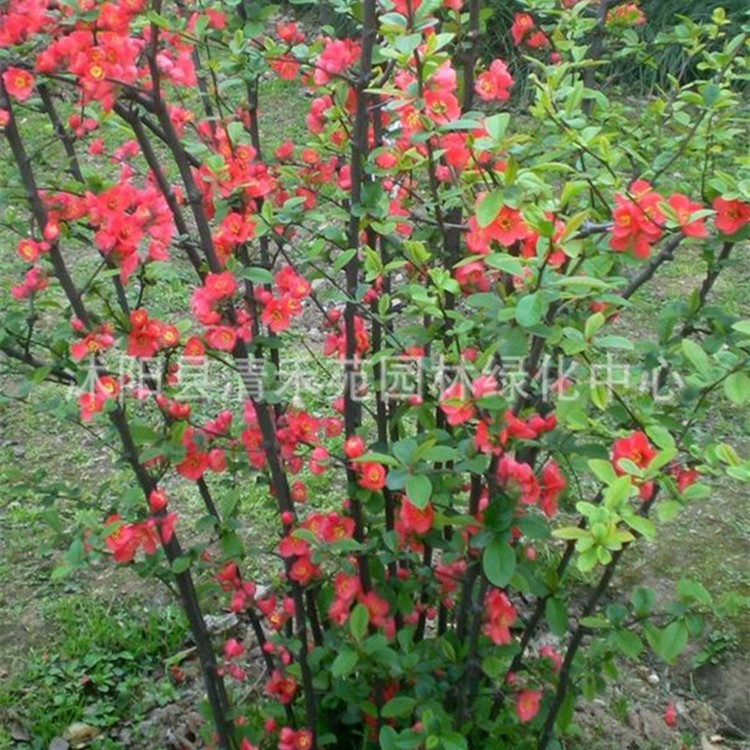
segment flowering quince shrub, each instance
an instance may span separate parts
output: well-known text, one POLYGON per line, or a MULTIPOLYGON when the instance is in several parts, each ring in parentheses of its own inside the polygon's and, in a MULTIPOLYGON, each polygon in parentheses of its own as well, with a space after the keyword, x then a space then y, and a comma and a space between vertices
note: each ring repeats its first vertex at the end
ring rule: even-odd
POLYGON ((679 581, 674 602, 664 607, 644 588, 622 601, 605 596, 620 561, 688 503, 710 497, 706 474, 750 480, 750 466, 727 444, 714 442, 699 428, 711 407, 750 402, 750 321, 736 318, 715 300, 716 280, 746 258, 750 219, 750 177, 735 114, 747 65, 747 32, 729 39, 722 13, 706 26, 681 25, 672 38, 698 63, 699 80, 673 82, 659 97, 633 106, 600 81, 597 70, 609 55, 640 60, 643 13, 636 3, 527 1, 509 33, 532 69, 533 99, 526 112, 511 111, 515 72, 502 59, 478 60, 477 43, 487 18, 479 0, 372 0, 336 6, 357 22, 358 35, 341 40, 286 22, 266 26, 241 4, 9 0, 0 11, 0 114, 6 225, 16 231, 15 248, 6 240, 0 351, 29 383, 53 380, 76 395, 56 408, 117 446, 133 477, 71 548, 67 569, 104 555, 156 578, 172 576, 192 629, 213 721, 208 743, 227 749, 560 747, 578 694, 595 695, 621 659, 637 659, 646 646, 670 663, 713 606, 709 593, 694 581, 679 581), (263 80, 272 75, 310 96, 304 143, 262 129, 263 80), (627 336, 628 307, 675 257, 692 266, 695 290, 664 303, 648 327, 627 336), (212 644, 204 624, 196 577, 247 625, 247 636, 212 644), (258 540, 242 501, 251 485, 277 510, 275 532, 258 540), (305 398, 284 386, 305 344, 314 356, 304 364, 305 398), (265 669, 262 695, 244 699, 249 670, 265 669), (183 505, 189 487, 206 510, 198 521, 183 505), (326 331, 322 347, 307 339, 312 326, 326 331), (257 644, 263 664, 251 664, 248 655, 257 644))

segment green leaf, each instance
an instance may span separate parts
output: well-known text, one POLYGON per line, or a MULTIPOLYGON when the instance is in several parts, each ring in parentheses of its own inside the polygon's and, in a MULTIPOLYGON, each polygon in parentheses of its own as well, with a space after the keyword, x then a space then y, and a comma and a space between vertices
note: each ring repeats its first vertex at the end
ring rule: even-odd
POLYGON ((544 302, 539 292, 535 292, 524 296, 519 300, 515 310, 515 318, 519 325, 529 328, 541 322, 544 312, 544 302))
POLYGON ((516 563, 516 557, 514 549, 506 542, 494 538, 484 550, 482 559, 483 571, 490 583, 499 588, 505 588, 515 573, 516 563))
POLYGON ((657 516, 660 522, 664 522, 669 521, 675 518, 681 509, 682 507, 680 503, 674 500, 664 500, 657 507, 657 516))
POLYGON ((357 652, 350 650, 344 650, 337 655, 331 667, 331 672, 334 678, 341 678, 347 676, 353 672, 359 660, 357 652))
POLYGON ((353 460, 358 463, 369 462, 373 462, 380 463, 386 466, 395 467, 401 466, 399 460, 393 456, 377 452, 366 452, 366 453, 353 460))
POLYGON ((663 450, 671 450, 675 448, 675 442, 670 432, 666 428, 656 425, 652 425, 646 428, 646 433, 651 440, 655 443, 657 447, 663 450))
POLYGON ((369 622, 369 611, 363 604, 357 604, 354 608, 350 616, 349 624, 350 630, 355 640, 360 641, 364 636, 366 634, 369 622))
POLYGON ((510 114, 506 112, 502 113, 499 113, 486 118, 484 124, 486 130, 490 137, 494 139, 496 142, 500 142, 503 138, 510 120, 510 114))
POLYGON ((673 663, 684 649, 687 643, 689 633, 686 624, 680 621, 671 622, 665 629, 661 630, 652 626, 645 629, 647 639, 651 647, 660 659, 669 664, 673 663))
POLYGON ((441 735, 440 739, 443 749, 444 750, 466 750, 467 746, 467 742, 465 737, 459 733, 454 731, 455 732, 449 732, 441 735))
POLYGON ((590 531, 577 527, 569 526, 571 527, 565 527, 553 530, 552 535, 553 537, 565 540, 577 540, 586 538, 590 536, 590 531))
POLYGON ((273 277, 270 271, 261 267, 248 267, 240 270, 237 274, 237 278, 259 284, 271 284, 273 281, 273 277))
POLYGON ((461 456, 457 449, 449 446, 432 446, 424 451, 420 457, 428 462, 443 463, 450 461, 454 461, 459 459, 461 456))
POLYGON ((746 374, 742 372, 735 372, 728 377, 724 382, 724 391, 729 400, 738 405, 742 405, 750 399, 750 377, 746 374))
POLYGON ((482 661, 482 671, 491 679, 495 679, 498 677, 507 669, 508 665, 507 661, 496 656, 492 655, 486 655, 482 661))
POLYGON ((600 459, 592 459, 588 461, 588 465, 594 475, 603 483, 610 484, 614 482, 617 478, 617 476, 611 461, 600 459))
POLYGON ((620 652, 628 658, 634 660, 638 658, 643 650, 643 643, 637 634, 627 630, 617 630, 612 635, 614 643, 620 652))
POLYGON ((654 538, 656 534, 656 528, 654 523, 648 518, 632 513, 623 517, 623 519, 628 526, 645 538, 650 540, 654 538))
POLYGON ((632 341, 624 337, 615 335, 606 335, 595 338, 594 343, 597 347, 607 349, 619 349, 628 351, 632 351, 634 349, 634 345, 632 341))
POLYGON ((721 94, 721 89, 717 84, 710 82, 705 85, 702 94, 703 102, 706 107, 711 107, 719 98, 721 94))
POLYGON ((703 375, 707 374, 711 366, 707 354, 700 346, 690 339, 683 339, 682 344, 682 349, 683 353, 688 360, 699 374, 703 375))
POLYGON ((559 599, 554 597, 547 599, 545 605, 545 617, 552 633, 558 637, 562 637, 567 633, 568 627, 568 618, 567 609, 565 603, 559 599))
POLYGON ((480 228, 485 228, 494 221, 503 205, 503 192, 497 190, 490 193, 484 197, 477 207, 477 222, 480 228))
POLYGON ((587 319, 584 329, 584 334, 585 338, 590 340, 601 328, 606 323, 606 319, 602 312, 596 312, 587 319))
POLYGON ((631 477, 627 474, 619 477, 605 490, 603 500, 604 506, 615 511, 629 496, 632 485, 631 477))
POLYGON ((335 273, 341 271, 357 253, 357 249, 349 249, 340 253, 335 259, 332 265, 332 269, 335 273))
POLYGON ((406 486, 405 486, 407 498, 411 504, 420 509, 425 508, 431 498, 433 489, 430 479, 425 475, 409 475, 406 481, 406 486))
POLYGON ((413 712, 417 704, 416 698, 408 696, 396 696, 387 702, 383 707, 380 714, 384 718, 400 718, 410 716, 413 712))
POLYGON ((397 743, 398 737, 398 732, 390 726, 386 725, 381 728, 379 738, 379 747, 383 750, 399 750, 399 747, 397 743))
POLYGON ((647 617, 651 612, 656 598, 653 591, 644 587, 639 587, 631 596, 631 600, 636 616, 640 618, 647 617))
POLYGON ((181 555, 174 559, 171 564, 172 571, 176 574, 182 573, 189 569, 191 564, 191 557, 188 555, 181 555))
POLYGON ((678 583, 676 589, 678 596, 682 599, 692 599, 701 604, 707 606, 711 606, 712 602, 712 598, 710 594, 703 585, 696 581, 691 579, 681 579, 678 583))
POLYGON ((701 483, 696 483, 687 487, 682 493, 682 498, 687 501, 700 500, 705 499, 711 496, 711 490, 708 485, 701 483))
POLYGON ((598 409, 603 411, 607 408, 609 401, 609 392, 606 385, 599 383, 592 383, 590 389, 590 397, 591 401, 598 409))
POLYGON ((495 253, 485 257, 484 261, 485 265, 515 276, 522 276, 524 269, 524 265, 518 258, 505 253, 495 253))

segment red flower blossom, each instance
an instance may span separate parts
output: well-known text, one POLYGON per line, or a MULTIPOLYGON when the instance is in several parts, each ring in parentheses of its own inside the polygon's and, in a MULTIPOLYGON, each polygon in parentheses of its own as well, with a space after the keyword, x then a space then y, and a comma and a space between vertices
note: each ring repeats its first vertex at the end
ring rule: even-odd
POLYGON ((541 473, 541 489, 539 502, 539 506, 543 512, 548 518, 553 516, 557 509, 558 498, 565 488, 567 483, 558 466, 554 460, 550 459, 543 467, 541 473))
POLYGON ((511 29, 511 35, 516 46, 520 46, 524 39, 534 28, 534 21, 531 15, 523 13, 515 13, 514 20, 511 29))
POLYGON ((212 302, 218 302, 230 297, 236 292, 237 287, 237 283, 232 273, 228 271, 220 273, 208 273, 204 282, 205 296, 212 302))
POLYGON ((287 676, 283 676, 279 670, 274 670, 266 684, 266 692, 277 699, 282 705, 286 705, 292 702, 297 692, 297 684, 293 677, 287 676))
POLYGON ((620 461, 627 459, 642 469, 646 469, 652 460, 656 456, 656 452, 651 446, 647 436, 642 431, 635 431, 626 437, 615 440, 613 445, 612 458, 613 465, 617 474, 622 475, 627 472, 620 467, 620 461))
POLYGON ((509 99, 509 93, 508 89, 513 85, 513 80, 508 71, 506 64, 501 59, 494 59, 490 65, 489 70, 482 72, 477 78, 475 84, 475 91, 480 98, 484 101, 503 101, 509 99))
POLYGON ((718 196, 713 202, 712 206, 716 212, 716 216, 714 220, 715 226, 722 234, 729 235, 733 235, 740 231, 750 220, 750 204, 739 200, 727 200, 718 196))
POLYGON ((406 499, 403 499, 401 505, 399 515, 401 526, 404 533, 411 533, 421 536, 429 532, 432 527, 434 519, 434 508, 430 502, 422 509, 417 508, 406 499))
POLYGON ((487 238, 498 242, 505 247, 510 247, 518 241, 523 240, 527 237, 529 230, 520 212, 507 206, 503 206, 498 213, 493 221, 482 230, 487 238))
POLYGON ((361 437, 354 435, 346 439, 344 443, 344 453, 347 458, 352 459, 357 458, 365 453, 365 443, 361 437))
POLYGON ((486 621, 483 627, 483 633, 488 636, 495 645, 508 645, 511 641, 510 627, 516 622, 517 612, 504 592, 493 588, 488 593, 485 602, 486 621))
POLYGON ((676 220, 682 232, 685 236, 702 238, 708 235, 703 219, 690 220, 693 213, 702 209, 702 205, 691 201, 686 195, 676 193, 669 197, 667 203, 675 215, 676 220))
POLYGON ((628 3, 617 6, 607 12, 606 21, 607 25, 613 25, 629 27, 630 26, 639 26, 645 24, 646 18, 642 10, 638 7, 636 3, 628 3))
POLYGON ((237 333, 232 327, 226 326, 212 326, 205 331, 204 338, 206 345, 213 349, 230 352, 234 349, 237 341, 237 333))
POLYGON ((664 715, 664 722, 666 726, 670 728, 674 728, 676 724, 676 711, 673 702, 670 700, 665 710, 664 715))
POLYGON ((539 710, 542 694, 540 691, 530 690, 526 689, 518 693, 516 697, 516 713, 520 721, 524 723, 531 721, 537 714, 539 710))
POLYGON ((25 262, 29 263, 33 263, 38 259, 39 255, 49 249, 48 243, 44 242, 39 242, 29 238, 24 238, 17 244, 17 252, 19 257, 25 262))
POLYGON ((358 485, 363 488, 373 491, 380 491, 385 485, 387 471, 384 466, 378 463, 372 462, 364 462, 359 467, 360 475, 358 481, 358 485))
POLYGON ((443 391, 440 397, 440 408, 445 413, 448 424, 455 426, 465 423, 474 416, 475 410, 468 391, 464 384, 456 381, 443 391))
POLYGON ((617 252, 630 251, 637 258, 642 260, 648 258, 652 244, 658 240, 661 236, 664 217, 659 208, 661 198, 646 181, 638 180, 629 188, 633 199, 615 194, 615 208, 612 213, 614 223, 610 240, 610 247, 617 252))
POLYGON ((26 100, 30 97, 33 90, 35 80, 33 75, 27 71, 16 67, 9 67, 4 72, 2 77, 5 88, 8 94, 12 97, 21 102, 26 100))
POLYGON ((530 465, 517 462, 512 456, 505 454, 498 463, 497 476, 499 484, 507 489, 513 488, 518 491, 521 502, 525 504, 535 504, 540 498, 540 486, 530 465))
POLYGON ((118 514, 109 517, 105 523, 105 527, 114 527, 109 530, 105 539, 105 544, 112 553, 115 562, 124 563, 131 562, 140 547, 147 554, 154 554, 156 550, 158 541, 152 525, 145 522, 130 524, 122 523, 118 514))
POLYGON ((194 443, 191 442, 188 447, 184 458, 176 467, 177 472, 186 479, 193 481, 198 481, 209 467, 209 459, 207 453, 197 449, 194 443))
POLYGON ((424 92, 425 107, 425 111, 428 118, 437 124, 444 124, 456 120, 460 117, 460 106, 456 97, 450 92, 439 90, 429 90, 424 92))

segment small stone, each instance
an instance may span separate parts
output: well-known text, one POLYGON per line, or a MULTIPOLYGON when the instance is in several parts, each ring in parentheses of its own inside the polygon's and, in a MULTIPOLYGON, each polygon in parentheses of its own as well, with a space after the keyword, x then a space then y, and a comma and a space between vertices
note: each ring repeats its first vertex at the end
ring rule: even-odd
POLYGON ((648 675, 647 680, 650 685, 655 686, 659 684, 660 680, 659 676, 656 673, 652 672, 648 675))
POLYGON ((48 750, 69 750, 70 746, 68 742, 64 738, 60 737, 54 737, 49 746, 48 750))
POLYGON ((229 613, 224 615, 205 615, 204 620, 207 630, 212 634, 219 634, 224 633, 230 630, 238 624, 239 620, 235 613, 229 613))

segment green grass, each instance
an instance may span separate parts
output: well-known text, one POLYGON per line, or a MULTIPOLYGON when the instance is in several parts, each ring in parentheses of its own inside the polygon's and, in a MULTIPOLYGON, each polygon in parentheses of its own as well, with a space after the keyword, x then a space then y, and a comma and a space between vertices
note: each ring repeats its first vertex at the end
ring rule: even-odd
MULTIPOLYGON (((46 641, 27 652, 24 669, 0 688, 0 714, 8 710, 17 712, 32 737, 32 747, 46 747, 53 737, 62 735, 72 722, 83 722, 103 731, 123 718, 136 719, 146 708, 174 699, 175 692, 164 672, 164 660, 178 650, 186 635, 187 627, 179 610, 172 604, 155 611, 144 609, 137 599, 124 600, 114 592, 108 601, 95 598, 86 593, 46 601, 40 606, 46 641), (162 674, 145 681, 142 676, 155 673, 162 674)), ((92 748, 107 748, 108 740, 103 737, 90 744, 92 748)), ((0 747, 11 740, 0 727, 0 747)))

